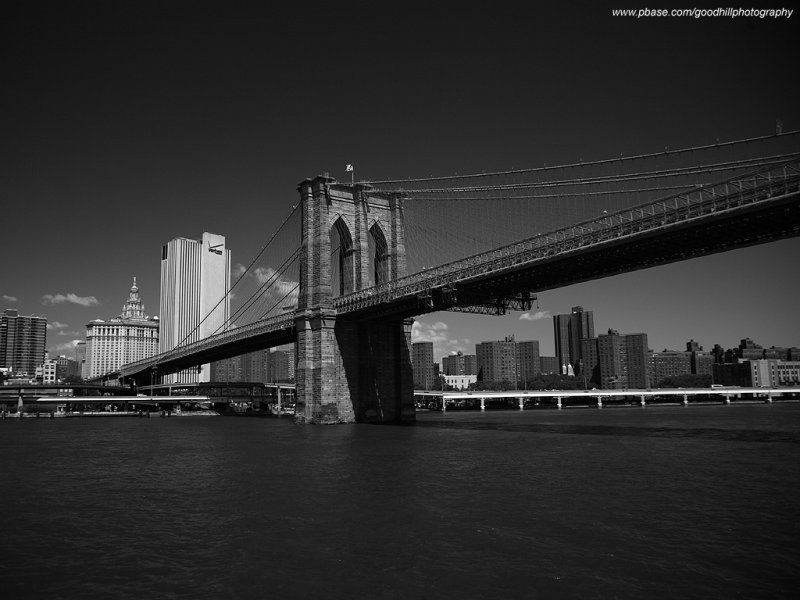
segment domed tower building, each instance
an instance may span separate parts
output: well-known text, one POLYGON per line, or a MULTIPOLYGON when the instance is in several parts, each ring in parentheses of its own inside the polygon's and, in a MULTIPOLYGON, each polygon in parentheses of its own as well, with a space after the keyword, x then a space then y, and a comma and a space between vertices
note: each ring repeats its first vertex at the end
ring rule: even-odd
POLYGON ((159 324, 158 317, 148 317, 139 295, 139 289, 134 276, 128 299, 124 303, 121 315, 107 320, 97 319, 87 324, 86 341, 86 358, 83 369, 83 377, 89 379, 118 370, 120 366, 152 356, 158 352, 159 338, 159 324))

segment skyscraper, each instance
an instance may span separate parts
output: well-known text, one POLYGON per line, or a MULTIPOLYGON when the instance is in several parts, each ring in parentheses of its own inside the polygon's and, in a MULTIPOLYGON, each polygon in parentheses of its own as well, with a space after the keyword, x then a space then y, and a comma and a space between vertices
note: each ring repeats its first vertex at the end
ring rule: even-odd
MULTIPOLYGON (((204 232, 200 240, 192 240, 185 238, 175 238, 162 247, 161 264, 160 316, 161 326, 159 352, 165 352, 183 344, 203 339, 223 330, 229 317, 230 251, 226 249, 224 236, 204 232)), ((186 382, 206 382, 211 380, 210 365, 206 364, 196 369, 190 369, 163 377, 163 383, 186 382)))
POLYGON ((23 374, 28 377, 34 377, 37 367, 41 367, 45 359, 45 354, 47 319, 43 317, 27 316, 19 316, 17 309, 6 309, 0 317, 0 367, 9 368, 15 373, 23 374))
POLYGON ((570 353, 570 340, 569 329, 570 315, 562 314, 553 316, 554 326, 555 353, 558 363, 558 373, 566 372, 567 365, 571 364, 570 353))
POLYGON ((127 300, 120 315, 108 320, 97 319, 87 324, 85 352, 85 361, 82 368, 83 378, 93 378, 116 370, 122 365, 152 356, 157 352, 159 340, 159 319, 147 317, 140 296, 135 276, 127 300))
POLYGON ((584 311, 582 306, 574 306, 570 315, 563 314, 554 316, 554 332, 556 353, 563 373, 571 365, 576 375, 580 372, 583 357, 581 340, 594 337, 593 311, 584 311))

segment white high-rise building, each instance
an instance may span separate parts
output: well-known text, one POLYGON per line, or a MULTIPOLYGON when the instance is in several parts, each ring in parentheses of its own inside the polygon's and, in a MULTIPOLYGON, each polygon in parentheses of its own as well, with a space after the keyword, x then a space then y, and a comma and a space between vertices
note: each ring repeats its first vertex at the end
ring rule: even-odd
MULTIPOLYGON (((225 236, 204 232, 200 241, 177 237, 162 247, 161 268, 160 319, 161 324, 159 353, 165 352, 183 344, 203 339, 223 330, 228 319, 230 302, 227 292, 230 288, 230 251, 225 248, 225 236)), ((210 382, 211 369, 209 364, 204 364, 198 369, 190 369, 162 377, 162 383, 191 382, 210 382)))
POLYGON ((97 319, 87 324, 85 350, 85 362, 83 362, 83 378, 93 378, 115 371, 122 365, 149 357, 155 354, 158 348, 159 330, 158 317, 147 317, 139 295, 139 290, 134 276, 129 296, 123 307, 122 314, 106 321, 97 319))

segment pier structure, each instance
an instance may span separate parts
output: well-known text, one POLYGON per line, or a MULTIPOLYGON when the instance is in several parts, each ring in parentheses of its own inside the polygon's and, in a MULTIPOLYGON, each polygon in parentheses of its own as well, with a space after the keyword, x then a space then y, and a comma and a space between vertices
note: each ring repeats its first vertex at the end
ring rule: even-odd
POLYGON ((443 413, 450 407, 460 405, 485 411, 490 403, 499 404, 509 408, 516 406, 520 410, 533 407, 554 408, 560 410, 565 408, 594 406, 599 409, 623 405, 656 406, 669 404, 686 406, 698 404, 767 403, 771 404, 775 401, 800 401, 800 386, 769 388, 749 387, 678 389, 618 390, 535 390, 451 392, 431 391, 414 391, 417 406, 427 407, 434 403, 443 413))

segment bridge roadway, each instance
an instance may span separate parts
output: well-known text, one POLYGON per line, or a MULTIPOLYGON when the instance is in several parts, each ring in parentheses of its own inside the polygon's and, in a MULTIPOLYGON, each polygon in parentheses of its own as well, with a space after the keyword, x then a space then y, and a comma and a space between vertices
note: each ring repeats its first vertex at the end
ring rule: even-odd
POLYGON ((485 410, 486 400, 499 399, 517 399, 519 409, 524 410, 525 400, 533 398, 555 400, 557 409, 563 408, 569 400, 593 400, 599 408, 603 408, 603 400, 633 398, 642 406, 646 406, 647 398, 672 397, 681 401, 683 405, 688 406, 690 398, 718 396, 725 404, 730 404, 733 398, 743 399, 742 396, 750 396, 750 401, 757 401, 761 397, 764 402, 771 403, 775 397, 781 398, 792 397, 800 399, 800 386, 767 388, 763 387, 732 387, 701 388, 604 390, 536 390, 490 391, 465 391, 457 392, 415 391, 415 398, 432 397, 442 399, 442 411, 446 411, 447 403, 463 400, 479 401, 481 410, 485 410))
MULTIPOLYGON (((475 306, 491 306, 501 315, 507 308, 528 309, 532 293, 625 272, 800 235, 800 160, 796 159, 744 176, 737 177, 587 221, 334 299, 337 316, 358 319, 377 319, 414 316, 431 312, 475 306)), ((154 364, 161 375, 268 347, 295 342, 295 313, 288 313, 227 331, 166 353, 122 366, 118 376, 145 380, 154 364)))

